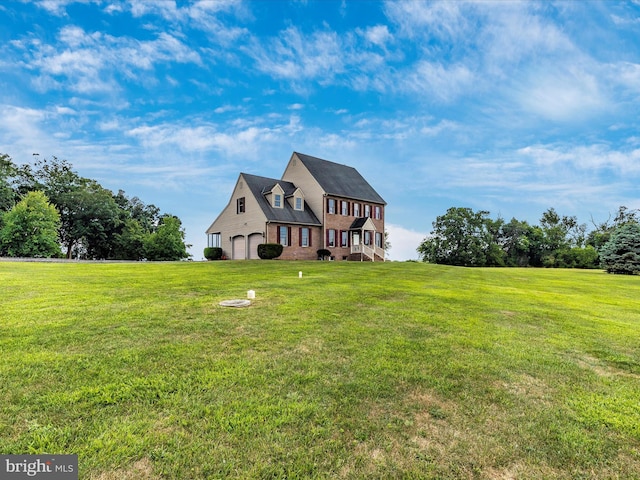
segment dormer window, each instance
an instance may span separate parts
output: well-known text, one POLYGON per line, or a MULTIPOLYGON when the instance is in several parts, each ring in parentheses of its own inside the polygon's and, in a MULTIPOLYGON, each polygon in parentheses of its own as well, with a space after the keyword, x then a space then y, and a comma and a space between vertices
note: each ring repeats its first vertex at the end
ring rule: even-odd
POLYGON ((304 211, 304 194, 300 188, 296 188, 296 190, 291 194, 287 195, 287 200, 292 208, 297 211, 304 211))
POLYGON ((284 208, 284 191, 280 185, 276 184, 268 193, 271 197, 271 204, 273 208, 277 208, 279 209, 284 208))

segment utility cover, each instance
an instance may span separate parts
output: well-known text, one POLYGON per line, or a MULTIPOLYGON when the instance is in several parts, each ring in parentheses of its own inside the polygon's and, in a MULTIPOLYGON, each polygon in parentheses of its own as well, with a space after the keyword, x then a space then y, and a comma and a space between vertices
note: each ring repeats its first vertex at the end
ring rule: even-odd
POLYGON ((246 307, 250 305, 252 303, 248 300, 240 299, 232 299, 234 300, 228 300, 222 301, 218 304, 221 306, 228 307, 246 307))

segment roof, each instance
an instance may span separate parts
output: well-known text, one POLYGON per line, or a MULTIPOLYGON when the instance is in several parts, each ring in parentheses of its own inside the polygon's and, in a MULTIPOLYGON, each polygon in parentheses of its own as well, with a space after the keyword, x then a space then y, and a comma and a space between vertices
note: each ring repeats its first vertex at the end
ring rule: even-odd
POLYGON ((273 222, 289 223, 313 225, 321 225, 321 223, 306 203, 303 211, 296 210, 290 205, 288 201, 283 201, 283 208, 273 208, 269 200, 264 194, 271 192, 276 183, 280 185, 284 191, 287 197, 289 193, 293 193, 297 188, 293 183, 270 178, 241 173, 248 187, 260 206, 268 221, 273 222))
POLYGON ((314 157, 296 152, 293 152, 300 160, 319 184, 326 194, 359 200, 372 202, 386 205, 386 202, 382 198, 360 174, 355 168, 314 157))

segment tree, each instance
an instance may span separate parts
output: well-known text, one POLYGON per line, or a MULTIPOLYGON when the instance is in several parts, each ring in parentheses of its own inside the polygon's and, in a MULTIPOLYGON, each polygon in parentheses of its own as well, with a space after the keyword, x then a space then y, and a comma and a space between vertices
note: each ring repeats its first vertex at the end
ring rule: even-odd
POLYGON ((434 263, 464 266, 484 266, 490 264, 497 264, 499 256, 496 250, 496 243, 494 235, 495 226, 492 221, 488 218, 489 212, 485 211, 474 212, 468 208, 453 207, 448 209, 445 215, 439 216, 433 224, 434 229, 429 237, 424 240, 417 250, 422 260, 434 263))
POLYGON ((58 238, 58 230, 60 223, 60 217, 54 206, 50 204, 45 194, 39 191, 29 192, 29 193, 4 216, 4 224, 0 232, 0 242, 3 246, 2 250, 12 257, 47 257, 56 256, 61 253, 58 238))
POLYGON ((598 252, 609 240, 613 232, 619 227, 629 223, 640 223, 640 210, 634 209, 629 209, 625 206, 620 206, 612 223, 611 220, 611 214, 606 221, 597 224, 592 217, 591 221, 595 228, 589 234, 586 240, 586 244, 593 246, 598 252))
POLYGON ((121 223, 118 214, 118 208, 111 191, 104 189, 97 181, 81 177, 76 173, 68 162, 54 157, 50 161, 45 159, 35 163, 36 170, 24 169, 23 176, 26 182, 31 181, 33 186, 44 191, 59 211, 61 220, 60 237, 68 259, 74 256, 101 259, 111 258, 113 251, 111 241, 121 223))
POLYGON ((575 216, 560 216, 552 207, 544 212, 540 221, 542 231, 544 235, 542 249, 542 265, 549 267, 562 267, 562 262, 559 258, 568 254, 566 252, 574 247, 582 247, 585 243, 586 224, 579 224, 575 216))
POLYGON ((172 261, 186 259, 190 255, 186 252, 187 247, 184 242, 184 232, 181 228, 181 222, 177 217, 170 215, 165 215, 160 221, 157 231, 148 236, 145 241, 145 252, 147 260, 158 261, 172 261))
POLYGON ((16 192, 14 189, 13 184, 17 175, 18 171, 17 167, 14 165, 10 156, 5 154, 0 154, 0 212, 8 211, 15 205, 16 197, 16 192))
POLYGON ((160 216, 160 209, 152 204, 147 205, 138 198, 139 197, 128 198, 123 190, 119 190, 117 195, 114 196, 114 199, 122 211, 127 213, 127 216, 137 221, 145 232, 150 233, 154 232, 159 224, 160 216))
POLYGON ((389 233, 385 228, 384 235, 384 245, 385 257, 387 257, 388 259, 389 252, 391 249, 390 237, 389 233))
POLYGON ((600 255, 601 265, 608 273, 621 274, 632 274, 640 272, 640 224, 629 222, 617 228, 612 234, 610 239, 601 250, 600 255))
POLYGON ((120 232, 115 234, 111 242, 112 254, 110 258, 121 260, 142 260, 145 256, 145 241, 149 234, 142 228, 137 220, 130 218, 124 220, 123 226, 120 232))
POLYGON ((522 221, 512 218, 510 222, 502 224, 501 233, 501 237, 502 247, 505 253, 505 264, 508 266, 516 266, 521 267, 528 266, 531 258, 531 248, 533 243, 530 237, 532 233, 532 227, 526 221, 522 221))

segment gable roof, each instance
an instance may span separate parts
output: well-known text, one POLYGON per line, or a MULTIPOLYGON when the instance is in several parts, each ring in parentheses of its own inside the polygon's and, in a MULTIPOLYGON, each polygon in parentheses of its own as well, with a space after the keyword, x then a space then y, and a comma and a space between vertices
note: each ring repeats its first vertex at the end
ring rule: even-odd
POLYGON ((304 224, 309 225, 321 225, 321 223, 306 203, 303 211, 293 209, 288 201, 283 201, 283 208, 274 208, 265 194, 271 192, 275 184, 279 184, 284 191, 285 197, 294 192, 297 188, 293 183, 280 180, 243 173, 241 173, 247 186, 255 198, 266 217, 268 221, 274 222, 304 224))
POLYGON ((370 217, 361 217, 356 219, 350 226, 350 230, 360 230, 364 228, 371 230, 376 230, 375 225, 372 221, 370 217))
POLYGON ((314 157, 296 152, 293 152, 305 166, 319 184, 326 194, 359 200, 372 202, 386 205, 386 203, 382 198, 360 174, 355 168, 314 157))

